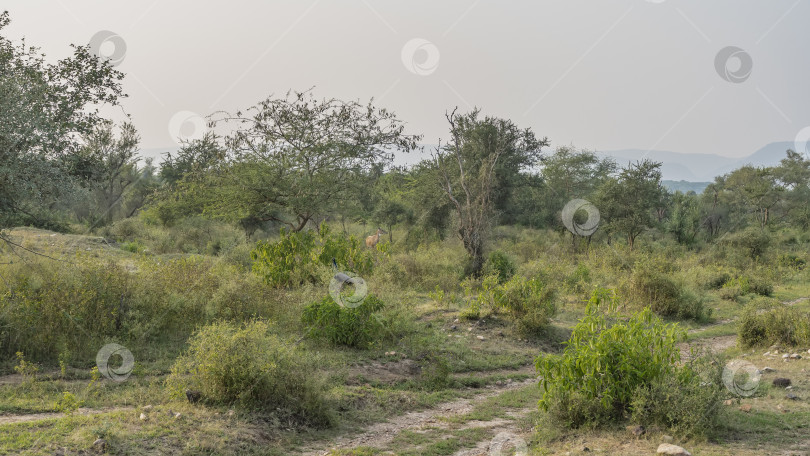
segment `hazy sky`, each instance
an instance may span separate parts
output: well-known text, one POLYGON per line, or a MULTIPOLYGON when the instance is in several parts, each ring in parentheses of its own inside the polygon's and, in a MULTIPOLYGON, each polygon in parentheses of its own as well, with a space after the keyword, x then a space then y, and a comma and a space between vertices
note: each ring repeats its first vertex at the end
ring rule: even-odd
POLYGON ((118 68, 128 74, 123 87, 130 96, 123 104, 142 136, 143 148, 173 147, 176 135, 194 136, 195 115, 247 107, 272 94, 316 86, 316 96, 366 100, 372 97, 407 121, 409 133, 424 134, 426 144, 448 139, 444 112, 458 105, 463 111, 478 105, 487 114, 506 117, 550 139, 553 146, 568 144, 598 150, 633 148, 744 157, 770 141, 793 141, 810 122, 810 0, 710 1, 701 0, 529 1, 382 1, 368 0, 230 1, 170 0, 159 1, 5 0, 0 8, 10 10, 12 23, 5 33, 12 38, 25 37, 53 58, 67 56, 70 44, 102 43, 99 52, 118 59, 118 68), (104 30, 114 37, 104 40, 104 30))

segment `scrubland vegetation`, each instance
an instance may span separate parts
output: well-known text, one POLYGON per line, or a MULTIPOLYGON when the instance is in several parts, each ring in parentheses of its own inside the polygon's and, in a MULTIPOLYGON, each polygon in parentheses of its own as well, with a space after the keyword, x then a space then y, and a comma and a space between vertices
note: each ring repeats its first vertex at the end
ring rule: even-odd
POLYGON ((718 178, 701 194, 664 191, 658 163, 643 161, 621 167, 588 151, 560 147, 509 120, 453 111, 447 113, 451 141, 411 169, 391 167, 391 152, 407 153, 423 139, 405 134, 402 120, 383 108, 293 92, 211 121, 237 125, 230 134, 209 133, 158 164, 139 162, 137 133, 131 125, 116 127, 84 108, 118 100, 122 75, 80 47, 69 61, 47 65, 37 53, 0 38, 1 89, 15 95, 0 99, 0 330, 0 453, 223 454, 450 454, 490 449, 503 430, 537 454, 651 454, 661 441, 673 440, 699 454, 769 454, 806 445, 810 290, 809 159, 789 150, 778 168, 744 167, 718 178), (764 360, 793 383, 788 399, 767 371, 744 395, 727 383, 752 383, 753 371, 728 372, 730 359, 749 361, 762 370, 764 360), (379 226, 387 231, 374 246, 364 242, 379 226), (97 357, 112 343, 116 354, 101 364, 97 357), (567 202, 584 198, 598 213, 583 205, 567 210, 567 202), (39 109, 50 100, 63 100, 53 110, 39 109), (804 359, 780 356, 805 351, 804 359))

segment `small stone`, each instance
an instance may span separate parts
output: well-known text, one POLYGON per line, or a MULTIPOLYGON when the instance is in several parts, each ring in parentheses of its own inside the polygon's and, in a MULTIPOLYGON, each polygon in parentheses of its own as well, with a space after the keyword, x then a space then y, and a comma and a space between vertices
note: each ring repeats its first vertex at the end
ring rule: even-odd
POLYGON ((467 331, 470 332, 474 329, 472 327, 468 327, 467 331))
POLYGON ((177 412, 175 413, 174 414, 174 418, 176 419, 181 417, 181 413, 177 412))
POLYGON ((589 452, 591 451, 589 447, 585 446, 583 446, 581 450, 583 452, 589 452))
POLYGON ((797 401, 801 399, 796 395, 792 393, 787 393, 785 397, 787 398, 785 399, 797 401))
POLYGON ((764 353, 763 352, 763 356, 768 356, 772 353, 769 351, 764 353))
POLYGON ((661 438, 664 443, 670 443, 673 441, 673 437, 668 435, 662 435, 662 437, 661 438))
POLYGON ((788 359, 790 356, 790 355, 786 353, 782 355, 783 360, 784 359, 788 359))
POLYGON ((784 388, 791 385, 791 380, 787 378, 776 377, 772 382, 773 386, 781 387, 784 388))
POLYGON ((667 443, 663 443, 659 445, 657 450, 657 454, 662 454, 672 456, 691 456, 691 453, 686 450, 682 447, 667 443))
POLYGON ((106 451, 106 447, 107 443, 106 440, 99 438, 93 442, 92 447, 95 451, 103 453, 106 451))
POLYGON ((743 412, 748 413, 750 412, 752 408, 751 404, 744 404, 740 406, 739 410, 743 412))
POLYGON ((795 387, 792 385, 788 386, 784 389, 789 390, 791 390, 795 387))
POLYGON ((235 416, 233 415, 235 414, 234 410, 231 409, 227 411, 226 415, 229 417, 235 416))
POLYGON ((807 353, 810 354, 810 349, 809 350, 808 348, 807 353))
POLYGON ((790 359, 800 359, 803 357, 797 353, 793 353, 790 355, 790 359))
POLYGON ((142 410, 146 411, 150 411, 153 407, 152 405, 147 405, 143 407, 142 410))
POLYGON ((636 436, 640 436, 646 433, 646 428, 645 430, 644 426, 638 425, 628 425, 630 426, 626 426, 626 429, 632 434, 636 436))
POLYGON ((145 413, 141 413, 139 417, 140 420, 145 421, 147 419, 147 415, 145 413))
POLYGON ((477 339, 482 341, 485 340, 484 336, 479 335, 475 337, 477 338, 477 339))
POLYGON ((397 354, 397 352, 395 351, 391 351, 390 354, 390 356, 396 356, 397 354))
POLYGON ((776 371, 776 370, 770 367, 765 367, 760 371, 763 373, 771 373, 776 371))
POLYGON ((455 319, 454 319, 453 323, 459 323, 459 319, 457 318, 455 319))
POLYGON ((732 399, 728 399, 724 401, 724 405, 729 406, 731 406, 733 404, 733 400, 732 399))
POLYGON ((457 330, 457 325, 453 324, 455 325, 451 325, 450 330, 453 331, 457 330))

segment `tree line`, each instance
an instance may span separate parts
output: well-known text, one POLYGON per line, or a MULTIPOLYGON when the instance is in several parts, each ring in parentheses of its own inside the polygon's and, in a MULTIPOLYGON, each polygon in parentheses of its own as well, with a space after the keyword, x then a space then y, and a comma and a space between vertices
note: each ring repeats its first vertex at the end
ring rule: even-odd
MULTIPOLYGON (((468 274, 480 274, 491 229, 499 224, 564 230, 560 219, 563 206, 574 198, 588 199, 600 211, 599 229, 588 237, 611 242, 622 240, 632 249, 639 235, 653 228, 670 234, 678 243, 691 245, 748 227, 794 226, 806 230, 810 224, 810 159, 790 149, 777 167, 745 166, 715 179, 701 194, 668 191, 661 185, 661 164, 646 159, 622 166, 587 150, 564 146, 551 150, 549 139, 506 119, 483 115, 478 108, 463 114, 454 109, 446 114, 448 141, 429 150, 431 156, 410 167, 393 166, 394 154, 417 151, 424 137, 405 133, 405 124, 396 114, 373 103, 317 98, 311 90, 268 97, 247 110, 209 115, 211 130, 201 139, 184 143, 177 152, 166 154, 159 166, 138 156, 140 138, 132 123, 115 124, 99 115, 100 105, 118 105, 125 96, 120 85, 124 75, 85 47, 73 46, 73 56, 50 64, 36 48, 0 37, 0 227, 27 225, 67 231, 73 222, 94 228, 143 213, 167 227, 188 216, 202 216, 240 225, 249 238, 256 230, 286 227, 297 232, 329 218, 346 227, 347 222, 385 228, 391 241, 394 228, 402 228, 406 248, 452 236, 458 237, 469 255, 468 274)), ((10 22, 7 12, 0 15, 0 32, 10 22)), ((572 216, 583 219, 581 210, 572 216)))

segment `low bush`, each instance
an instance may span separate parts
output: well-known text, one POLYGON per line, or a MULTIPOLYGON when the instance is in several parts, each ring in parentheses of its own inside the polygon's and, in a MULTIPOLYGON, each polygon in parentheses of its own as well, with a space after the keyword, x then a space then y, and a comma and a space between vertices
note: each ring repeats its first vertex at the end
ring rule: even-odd
POLYGON ((643 306, 649 306, 656 313, 663 316, 683 319, 706 320, 710 315, 712 310, 705 307, 702 300, 686 289, 671 276, 644 265, 638 265, 633 272, 626 295, 634 297, 637 302, 643 306))
POLYGON ((504 311, 514 320, 519 330, 528 335, 535 335, 547 325, 550 319, 556 312, 556 306, 554 300, 556 293, 554 289, 546 284, 540 277, 528 278, 515 274, 507 283, 499 284, 497 275, 484 276, 478 288, 474 288, 474 281, 468 279, 464 286, 465 298, 469 305, 460 313, 463 318, 476 319, 485 317, 489 314, 504 311))
POLYGON ((510 279, 515 273, 517 268, 514 261, 505 253, 498 250, 490 252, 485 268, 485 273, 496 275, 499 283, 503 283, 510 279))
POLYGON ((552 421, 568 427, 579 427, 587 424, 597 426, 620 420, 631 410, 631 404, 638 388, 647 387, 657 380, 673 374, 680 356, 677 342, 685 337, 685 333, 675 325, 664 324, 647 308, 633 315, 625 321, 617 320, 613 314, 615 303, 605 299, 604 293, 595 294, 587 305, 586 313, 573 330, 562 355, 540 355, 536 361, 536 367, 541 378, 540 384, 544 392, 539 404, 542 409, 548 412, 552 421))
POLYGON ((190 338, 187 352, 177 359, 166 382, 173 395, 181 398, 187 390, 200 391, 202 400, 206 403, 229 406, 234 405, 279 414, 305 425, 326 426, 333 422, 332 412, 318 379, 311 353, 304 354, 293 344, 277 335, 270 323, 260 320, 254 320, 241 325, 225 322, 219 322, 202 328, 190 338))
POLYGON ((632 411, 631 420, 635 423, 642 423, 647 426, 657 425, 680 437, 688 439, 713 438, 720 426, 722 419, 722 401, 728 396, 722 381, 722 363, 707 356, 694 358, 670 375, 661 376, 646 385, 636 389, 630 405, 632 411))
POLYGON ((318 268, 332 267, 333 258, 339 267, 365 275, 370 274, 374 263, 374 255, 364 248, 359 240, 352 236, 347 237, 330 233, 327 225, 323 223, 317 233, 310 231, 288 232, 282 227, 279 241, 273 242, 259 241, 251 254, 254 271, 270 285, 276 287, 286 287, 295 286, 305 283, 318 283, 322 275, 318 268))
POLYGON ((310 337, 327 341, 332 344, 357 348, 368 348, 383 335, 384 326, 375 314, 384 308, 384 303, 373 295, 368 295, 358 307, 352 308, 342 306, 336 303, 332 297, 328 295, 320 301, 312 302, 304 308, 302 319, 310 337))
POLYGON ((738 330, 738 339, 744 347, 778 345, 785 346, 810 345, 810 315, 780 303, 775 300, 760 299, 751 302, 746 308, 739 321, 738 330))
POLYGON ((520 331, 529 335, 535 335, 548 325, 550 319, 556 312, 555 298, 556 294, 554 289, 546 284, 539 278, 526 279, 520 276, 515 276, 501 287, 498 298, 497 304, 508 312, 515 321, 520 331))

